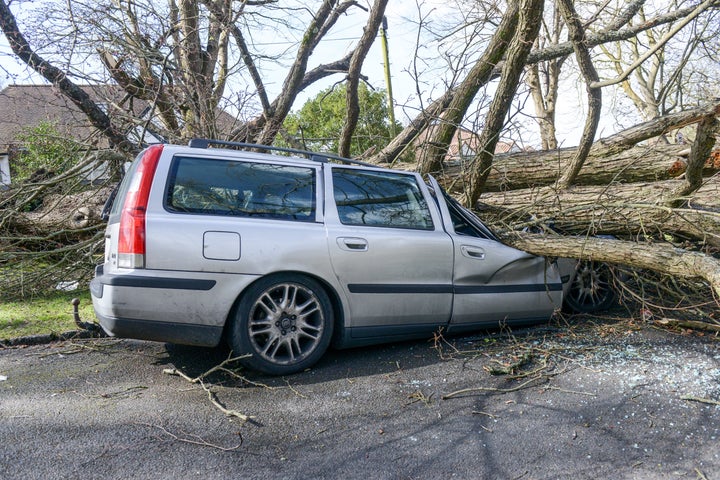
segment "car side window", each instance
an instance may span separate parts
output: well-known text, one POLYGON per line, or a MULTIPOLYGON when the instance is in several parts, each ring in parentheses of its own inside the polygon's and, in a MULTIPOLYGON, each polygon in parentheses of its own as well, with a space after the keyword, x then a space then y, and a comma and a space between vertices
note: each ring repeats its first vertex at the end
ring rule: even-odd
POLYGON ((401 173, 368 171, 355 169, 333 168, 333 179, 334 196, 340 222, 345 225, 372 226, 430 230, 434 228, 429 208, 416 180, 415 176, 401 173))
POLYGON ((165 208, 172 212, 238 216, 307 221, 315 221, 315 170, 311 168, 261 163, 175 156, 172 163, 165 201, 165 208))

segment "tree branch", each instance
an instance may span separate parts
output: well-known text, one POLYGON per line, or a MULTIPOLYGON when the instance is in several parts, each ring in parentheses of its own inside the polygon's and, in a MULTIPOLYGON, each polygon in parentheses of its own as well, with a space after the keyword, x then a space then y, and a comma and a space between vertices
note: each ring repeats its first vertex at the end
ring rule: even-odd
POLYGON ((324 0, 313 16, 312 20, 306 29, 296 54, 295 60, 283 84, 282 92, 273 103, 271 107, 272 114, 270 118, 267 118, 257 139, 257 143, 271 145, 275 137, 300 90, 299 89, 306 72, 308 60, 321 38, 328 32, 330 27, 336 23, 340 11, 345 12, 354 2, 347 1, 342 3, 334 10, 338 0, 324 0))
POLYGON ((622 73, 617 77, 603 81, 596 81, 591 84, 591 88, 600 88, 616 84, 625 81, 630 74, 661 48, 673 37, 689 23, 702 13, 713 6, 717 5, 717 0, 706 0, 692 10, 688 15, 684 16, 680 22, 664 34, 662 38, 642 55, 622 73))
POLYGON ((513 37, 516 33, 519 17, 517 0, 509 3, 508 8, 481 58, 477 61, 461 84, 454 90, 449 106, 442 112, 441 120, 431 133, 432 137, 424 148, 423 159, 419 167, 421 173, 435 172, 440 170, 450 143, 458 125, 460 125, 468 109, 480 88, 488 82, 495 66, 504 56, 513 37))
POLYGON ((544 2, 540 0, 521 0, 519 7, 519 17, 517 31, 509 47, 505 64, 502 71, 501 79, 489 108, 485 125, 478 142, 481 151, 476 153, 472 161, 473 165, 470 173, 469 188, 466 198, 466 204, 471 205, 477 201, 483 189, 493 160, 495 147, 498 141, 500 132, 504 124, 506 116, 519 83, 520 76, 526 64, 527 57, 539 31, 544 2))
POLYGON ((601 117, 602 97, 601 89, 592 85, 598 80, 598 75, 594 67, 586 44, 585 33, 579 17, 570 0, 558 0, 557 4, 569 30, 569 34, 581 72, 585 80, 588 99, 588 113, 581 140, 575 155, 568 167, 558 180, 558 188, 563 189, 567 188, 575 182, 592 146, 601 117))
POLYGON ((16 21, 5 0, 0 0, 0 27, 8 40, 12 50, 21 60, 51 83, 57 87, 82 111, 86 114, 94 126, 100 130, 108 139, 113 146, 126 153, 135 155, 138 150, 126 137, 113 126, 108 116, 92 101, 87 93, 69 79, 67 73, 62 71, 40 56, 34 51, 24 36, 19 30, 16 21))
POLYGON ((515 248, 537 255, 572 258, 625 265, 634 268, 651 270, 688 279, 700 278, 706 281, 714 291, 716 296, 720 297, 720 260, 704 254, 675 247, 668 244, 643 244, 638 242, 592 237, 582 239, 575 237, 553 237, 529 234, 519 234, 515 232, 503 236, 503 241, 515 248))
POLYGON ((361 69, 368 52, 374 42, 384 15, 388 0, 376 0, 370 12, 370 16, 366 25, 362 36, 353 52, 350 62, 350 66, 347 78, 346 101, 346 119, 341 131, 338 148, 338 155, 345 157, 349 157, 352 138, 356 128, 360 111, 357 92, 360 76, 361 69))

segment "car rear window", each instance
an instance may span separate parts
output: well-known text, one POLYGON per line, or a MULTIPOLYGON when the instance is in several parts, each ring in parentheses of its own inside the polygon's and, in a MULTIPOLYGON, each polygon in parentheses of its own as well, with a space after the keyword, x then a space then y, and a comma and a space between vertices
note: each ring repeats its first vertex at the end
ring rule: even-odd
POLYGON ((126 171, 120 183, 117 188, 109 215, 109 223, 114 223, 119 222, 121 210, 124 204, 126 196, 140 163, 144 150, 136 158, 126 171))
POLYGON ((166 195, 165 208, 171 212, 182 213, 239 216, 305 221, 315 221, 315 170, 311 168, 262 163, 176 156, 173 160, 166 195))
POLYGON ((415 176, 401 173, 368 171, 354 169, 334 168, 333 173, 334 195, 340 221, 346 225, 360 225, 430 230, 434 228, 428 205, 419 187, 415 176))

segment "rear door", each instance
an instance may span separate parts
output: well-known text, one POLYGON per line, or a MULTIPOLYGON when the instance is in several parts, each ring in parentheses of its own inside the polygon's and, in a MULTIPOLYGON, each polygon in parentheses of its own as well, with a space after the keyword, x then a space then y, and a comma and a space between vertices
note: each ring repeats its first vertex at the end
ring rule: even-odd
POLYGON ((353 337, 403 334, 421 330, 431 330, 449 321, 452 304, 453 244, 444 229, 436 206, 431 200, 427 188, 416 174, 348 167, 333 166, 326 169, 326 183, 333 187, 327 189, 325 216, 330 256, 334 271, 346 295, 353 337))

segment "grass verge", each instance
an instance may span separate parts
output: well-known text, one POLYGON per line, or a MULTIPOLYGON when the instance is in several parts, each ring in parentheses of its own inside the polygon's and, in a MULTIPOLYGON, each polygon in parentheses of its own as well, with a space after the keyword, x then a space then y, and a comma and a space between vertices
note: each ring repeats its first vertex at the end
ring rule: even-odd
POLYGON ((74 292, 64 292, 42 297, 37 297, 30 300, 7 302, 0 301, 0 340, 4 340, 31 335, 61 333, 77 329, 73 319, 73 308, 70 301, 75 297, 81 300, 79 311, 81 319, 86 322, 96 321, 89 291, 78 290, 74 292))

